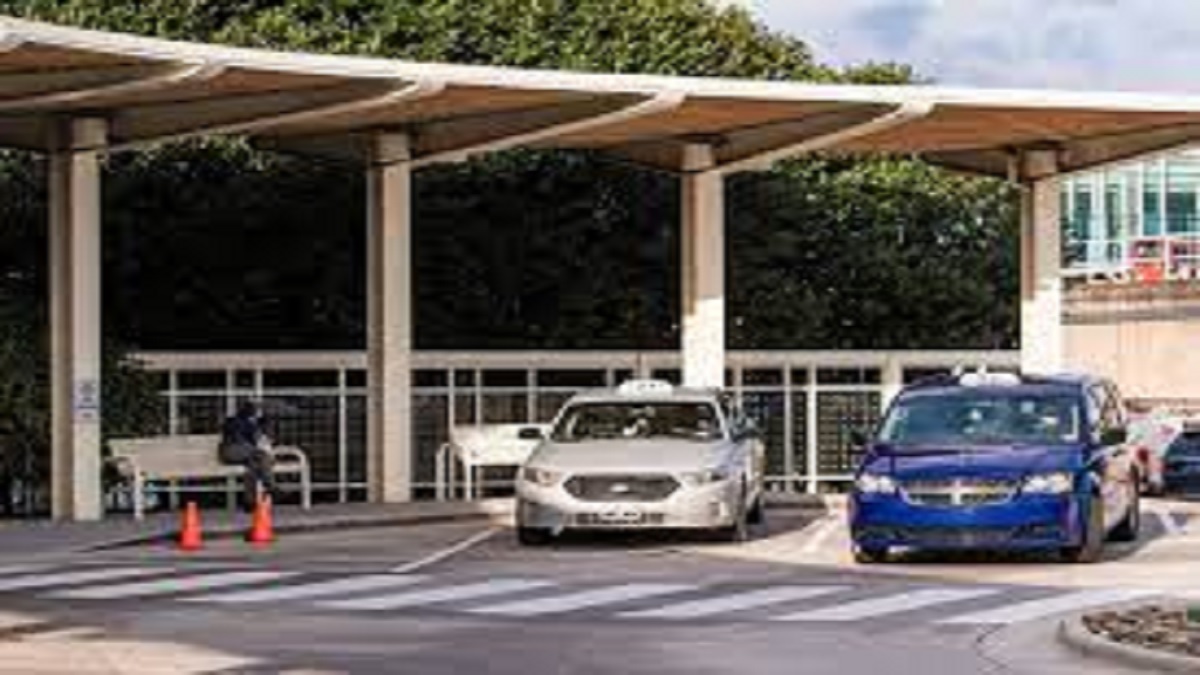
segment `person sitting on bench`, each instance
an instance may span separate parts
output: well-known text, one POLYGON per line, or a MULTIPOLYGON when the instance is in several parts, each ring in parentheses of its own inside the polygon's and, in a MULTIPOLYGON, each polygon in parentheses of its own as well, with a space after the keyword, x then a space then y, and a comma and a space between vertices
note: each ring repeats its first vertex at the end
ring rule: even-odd
POLYGON ((260 486, 265 493, 274 497, 276 487, 273 474, 274 457, 271 451, 271 441, 265 420, 254 403, 249 401, 241 403, 235 415, 225 419, 219 451, 220 462, 245 466, 244 495, 243 509, 250 511, 257 504, 260 486))

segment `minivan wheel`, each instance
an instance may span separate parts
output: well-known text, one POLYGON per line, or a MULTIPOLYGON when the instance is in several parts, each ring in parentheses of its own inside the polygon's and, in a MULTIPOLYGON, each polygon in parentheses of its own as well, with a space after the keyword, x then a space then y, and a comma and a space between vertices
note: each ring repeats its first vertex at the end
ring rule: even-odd
POLYGON ((1084 536, 1084 542, 1078 546, 1064 547, 1061 552, 1063 559, 1068 562, 1079 564, 1088 564, 1096 562, 1101 558, 1105 538, 1104 531, 1103 508, 1098 495, 1091 498, 1084 536))
POLYGON ((532 527, 518 526, 516 531, 519 544, 523 546, 543 546, 549 544, 552 539, 552 532, 547 528, 536 528, 532 527))
POLYGON ((855 546, 853 552, 855 562, 859 564, 875 564, 886 563, 888 560, 889 551, 887 547, 871 547, 855 546))
POLYGON ((1139 535, 1141 522, 1140 513, 1140 495, 1135 483, 1131 491, 1129 509, 1124 519, 1114 528, 1109 537, 1112 542, 1132 542, 1137 540, 1139 535))

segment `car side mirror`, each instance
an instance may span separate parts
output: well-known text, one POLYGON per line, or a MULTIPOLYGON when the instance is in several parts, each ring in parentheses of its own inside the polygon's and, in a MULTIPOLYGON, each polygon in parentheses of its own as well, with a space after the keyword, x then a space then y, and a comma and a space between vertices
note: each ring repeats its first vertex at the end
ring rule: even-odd
POLYGON ((758 438, 761 434, 757 424, 753 419, 745 418, 740 424, 735 436, 738 440, 742 440, 758 438))
POLYGON ((537 427, 524 427, 519 430, 518 437, 523 440, 540 440, 544 438, 544 434, 542 429, 537 427))
POLYGON ((863 448, 868 445, 869 439, 866 433, 859 429, 854 429, 850 431, 849 438, 852 445, 856 448, 863 448))
POLYGON ((1128 432, 1126 428, 1120 427, 1114 427, 1102 431, 1100 435, 1100 441, 1101 445, 1106 446, 1120 445, 1128 442, 1128 432))

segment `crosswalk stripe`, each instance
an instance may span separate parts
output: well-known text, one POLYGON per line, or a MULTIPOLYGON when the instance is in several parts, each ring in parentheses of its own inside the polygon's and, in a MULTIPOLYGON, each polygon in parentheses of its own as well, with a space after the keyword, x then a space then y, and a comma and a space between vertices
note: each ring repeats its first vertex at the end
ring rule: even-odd
POLYGON ((869 598, 839 605, 774 617, 774 621, 848 622, 867 619, 930 607, 943 604, 978 598, 997 593, 997 589, 979 588, 964 589, 934 588, 900 593, 877 598, 869 598))
POLYGON ((496 579, 483 582, 454 586, 371 597, 322 602, 316 603, 320 607, 351 610, 386 610, 441 603, 478 599, 553 586, 553 582, 516 579, 496 579))
POLYGON ((307 599, 358 592, 399 588, 416 584, 427 578, 419 575, 376 574, 350 577, 311 583, 238 591, 185 598, 187 602, 200 602, 230 604, 259 603, 307 599))
POLYGON ((117 599, 181 593, 269 581, 294 576, 296 572, 252 571, 240 571, 175 577, 150 581, 87 587, 50 593, 49 597, 75 599, 117 599))
POLYGON ((0 579, 0 591, 36 589, 64 585, 69 585, 129 578, 139 576, 146 576, 170 571, 162 568, 125 567, 121 568, 103 568, 42 574, 26 575, 0 579))
POLYGON ((984 624, 1005 625, 1038 619, 1057 614, 1108 604, 1125 602, 1159 594, 1155 591, 1136 589, 1108 589, 1106 590, 1089 590, 1076 592, 1008 605, 994 609, 954 616, 936 621, 940 624, 975 625, 984 624))
POLYGON ((618 613, 619 617, 645 619, 689 619, 709 617, 719 614, 757 608, 794 601, 814 598, 847 590, 847 586, 779 586, 734 594, 677 603, 649 609, 618 613))
POLYGON ((529 600, 511 602, 469 609, 465 611, 481 614, 515 616, 532 616, 559 613, 641 599, 656 596, 695 590, 696 586, 671 584, 633 583, 529 600))
POLYGON ((17 574, 22 574, 32 572, 46 570, 50 566, 43 564, 13 564, 9 565, 0 566, 0 576, 7 576, 17 574))

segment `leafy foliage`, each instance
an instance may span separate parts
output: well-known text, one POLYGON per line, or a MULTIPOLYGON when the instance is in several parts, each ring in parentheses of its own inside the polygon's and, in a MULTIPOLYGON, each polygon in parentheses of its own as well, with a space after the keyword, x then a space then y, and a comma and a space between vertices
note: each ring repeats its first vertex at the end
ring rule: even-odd
MULTIPOLYGON (((1001 184, 952 177, 911 161, 799 160, 771 173, 739 176, 729 182, 730 342, 736 347, 990 347, 1014 343, 1016 227, 1011 195, 1001 184)), ((105 177, 105 298, 110 338, 148 348, 360 348, 363 342, 363 186, 359 169, 262 154, 237 141, 207 141, 111 159, 105 177)), ((512 152, 463 165, 425 170, 416 177, 415 230, 416 340, 420 348, 671 348, 678 344, 678 184, 673 176, 613 163, 584 153, 512 152)), ((768 30, 739 9, 721 9, 701 0, 0 0, 0 13, 93 28, 251 46, 454 62, 603 71, 890 84, 916 80, 910 68, 897 64, 866 64, 841 71, 815 62, 802 40, 768 30)), ((0 413, 24 420, 32 443, 44 448, 45 374, 44 196, 39 166, 28 156, 0 155, 0 369, 0 413)), ((155 420, 142 418, 142 382, 127 368, 109 367, 108 430, 132 430, 155 420)))

